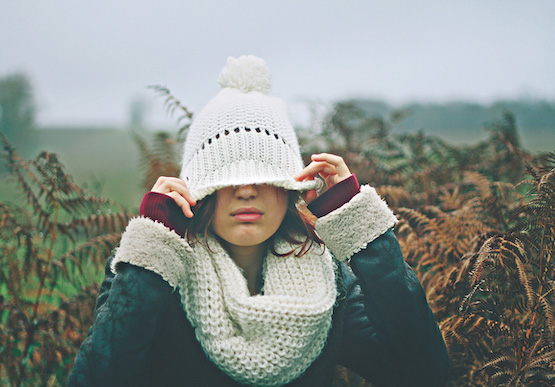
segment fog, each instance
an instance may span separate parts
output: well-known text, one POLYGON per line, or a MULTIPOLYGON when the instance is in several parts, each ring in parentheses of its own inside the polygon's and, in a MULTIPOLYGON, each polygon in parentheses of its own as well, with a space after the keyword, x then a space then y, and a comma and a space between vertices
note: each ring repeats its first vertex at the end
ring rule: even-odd
POLYGON ((137 101, 145 107, 146 121, 150 126, 171 127, 174 121, 165 115, 162 102, 147 86, 165 84, 187 107, 196 112, 219 90, 216 79, 228 55, 254 54, 265 58, 272 72, 274 84, 273 93, 286 99, 296 123, 306 119, 309 103, 324 103, 350 97, 380 98, 392 103, 462 99, 484 102, 500 98, 555 98, 555 2, 549 0, 513 1, 368 1, 214 1, 190 2, 173 0, 151 1, 142 0, 98 1, 33 0, 17 1, 0 2, 0 77, 15 72, 24 72, 31 79, 38 108, 38 123, 42 126, 103 125, 126 125, 129 120, 131 102, 137 101))

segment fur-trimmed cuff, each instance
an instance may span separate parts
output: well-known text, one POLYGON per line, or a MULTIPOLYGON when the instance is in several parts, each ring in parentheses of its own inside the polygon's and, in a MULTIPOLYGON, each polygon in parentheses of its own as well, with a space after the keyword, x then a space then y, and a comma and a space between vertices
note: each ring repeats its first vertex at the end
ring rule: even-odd
POLYGON ((384 200, 383 201, 372 186, 364 185, 359 193, 341 207, 318 219, 315 227, 318 234, 337 259, 341 261, 348 259, 354 254, 365 248, 368 244, 399 222, 384 200))
POLYGON ((190 247, 184 239, 161 223, 142 217, 131 219, 122 237, 121 241, 111 265, 111 269, 113 273, 117 273, 117 264, 121 262, 128 263, 142 267, 158 274, 175 289, 177 287, 178 281, 184 273, 183 259, 186 251, 190 251, 190 247))

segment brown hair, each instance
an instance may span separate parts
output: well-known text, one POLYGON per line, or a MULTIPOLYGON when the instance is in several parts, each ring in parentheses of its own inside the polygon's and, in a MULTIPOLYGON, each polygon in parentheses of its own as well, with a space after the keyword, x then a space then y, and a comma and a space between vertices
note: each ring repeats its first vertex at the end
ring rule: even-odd
MULTIPOLYGON (((287 256, 294 254, 299 258, 308 252, 314 243, 321 245, 323 242, 316 233, 314 226, 315 218, 305 206, 297 205, 301 195, 296 191, 288 191, 288 196, 287 211, 281 224, 276 232, 268 241, 271 253, 278 256, 287 256), (293 247, 291 251, 284 253, 278 253, 276 250, 276 241, 282 239, 297 247, 293 247)), ((189 243, 202 242, 199 238, 203 238, 208 248, 208 237, 212 232, 212 225, 216 202, 216 195, 212 194, 199 202, 193 209, 194 217, 190 219, 187 228, 186 238, 189 243)))

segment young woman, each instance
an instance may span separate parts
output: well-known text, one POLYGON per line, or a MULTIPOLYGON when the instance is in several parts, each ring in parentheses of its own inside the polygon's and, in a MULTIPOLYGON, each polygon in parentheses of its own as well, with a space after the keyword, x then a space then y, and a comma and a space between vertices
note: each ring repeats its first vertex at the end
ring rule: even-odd
POLYGON ((230 58, 219 79, 223 89, 201 112, 192 125, 186 141, 180 178, 161 177, 143 199, 140 218, 131 220, 114 255, 109 260, 95 311, 95 321, 76 358, 69 384, 73 386, 321 386, 332 385, 335 365, 342 364, 379 386, 442 386, 447 382, 448 358, 444 342, 417 278, 405 261, 392 229, 397 219, 371 186, 360 186, 341 157, 329 154, 312 155, 312 162, 303 169, 298 143, 283 101, 270 95, 270 75, 263 60, 246 55, 237 59, 230 58), (316 219, 315 226, 306 212, 298 209, 303 198, 316 219), (329 189, 318 197, 320 175, 329 189))

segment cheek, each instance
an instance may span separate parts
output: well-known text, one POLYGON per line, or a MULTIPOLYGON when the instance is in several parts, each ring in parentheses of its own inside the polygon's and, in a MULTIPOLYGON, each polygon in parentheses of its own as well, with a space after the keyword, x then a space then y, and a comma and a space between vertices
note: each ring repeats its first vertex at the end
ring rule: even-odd
POLYGON ((224 232, 228 226, 226 223, 227 217, 225 216, 224 205, 221 200, 216 200, 216 201, 211 227, 212 231, 219 235, 224 232))

